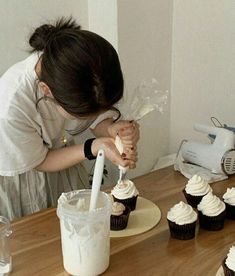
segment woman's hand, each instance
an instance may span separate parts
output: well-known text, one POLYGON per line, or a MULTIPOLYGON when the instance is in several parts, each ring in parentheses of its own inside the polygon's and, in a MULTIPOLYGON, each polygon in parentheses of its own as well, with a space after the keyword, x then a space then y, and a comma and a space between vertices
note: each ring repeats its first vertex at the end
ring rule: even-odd
POLYGON ((99 150, 102 149, 104 150, 106 158, 110 160, 112 163, 116 165, 120 165, 124 167, 134 167, 137 160, 137 157, 133 156, 131 159, 127 158, 125 154, 124 154, 121 156, 117 149, 115 145, 115 139, 110 137, 101 137, 103 138, 98 138, 93 141, 91 148, 93 155, 97 156, 99 150))
POLYGON ((116 135, 119 135, 124 147, 123 157, 124 159, 133 161, 131 165, 128 167, 133 168, 134 168, 137 161, 137 143, 139 139, 139 126, 137 122, 133 121, 126 121, 122 120, 112 124, 108 127, 108 131, 109 135, 115 139, 116 135))

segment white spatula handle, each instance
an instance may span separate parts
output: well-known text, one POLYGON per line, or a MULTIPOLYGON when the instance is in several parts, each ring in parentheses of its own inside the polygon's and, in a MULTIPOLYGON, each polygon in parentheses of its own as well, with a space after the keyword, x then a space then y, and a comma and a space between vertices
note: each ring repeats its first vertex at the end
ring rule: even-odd
POLYGON ((90 202, 90 206, 89 210, 91 211, 95 209, 97 205, 97 200, 99 195, 100 189, 101 184, 103 176, 104 162, 105 157, 104 150, 103 151, 102 149, 98 151, 98 154, 96 160, 93 177, 92 186, 91 197, 90 202))

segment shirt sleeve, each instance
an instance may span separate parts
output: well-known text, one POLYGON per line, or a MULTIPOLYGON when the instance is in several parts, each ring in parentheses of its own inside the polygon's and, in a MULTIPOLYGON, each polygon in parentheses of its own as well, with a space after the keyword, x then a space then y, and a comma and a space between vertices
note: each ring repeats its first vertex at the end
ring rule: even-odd
POLYGON ((106 119, 111 119, 109 118, 116 119, 117 117, 117 112, 116 112, 113 110, 109 110, 99 115, 96 119, 90 126, 91 129, 93 129, 101 122, 106 119))
POLYGON ((43 142, 42 138, 36 130, 25 122, 19 119, 14 119, 9 120, 4 118, 5 119, 0 119, 0 143, 1 147, 0 152, 0 175, 5 176, 12 176, 23 173, 32 169, 39 165, 45 158, 47 154, 48 149, 43 142))

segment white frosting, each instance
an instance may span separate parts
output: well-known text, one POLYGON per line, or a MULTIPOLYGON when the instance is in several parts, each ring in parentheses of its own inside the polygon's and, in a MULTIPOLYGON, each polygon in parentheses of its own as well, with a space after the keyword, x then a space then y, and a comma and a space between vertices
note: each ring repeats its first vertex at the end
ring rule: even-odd
POLYGON ((227 204, 235 206, 235 187, 231 187, 233 188, 227 188, 227 190, 225 194, 223 196, 224 202, 228 203, 227 204))
POLYGON ((202 196, 207 194, 207 193, 212 191, 211 187, 210 186, 207 181, 202 178, 200 177, 202 176, 194 175, 188 182, 186 185, 185 189, 186 193, 195 196, 202 196))
POLYGON ((111 192, 111 193, 115 198, 120 199, 125 199, 133 197, 138 195, 139 193, 134 184, 131 180, 126 179, 122 181, 121 181, 116 185, 114 187, 111 192))
POLYGON ((232 246, 230 249, 228 255, 227 253, 227 257, 225 261, 226 264, 229 269, 235 272, 235 246, 232 246))
POLYGON ((207 216, 216 216, 223 212, 225 209, 225 205, 223 201, 222 201, 216 196, 209 192, 208 194, 204 196, 199 204, 198 203, 197 209, 202 212, 202 214, 206 215, 207 216))
MULTIPOLYGON (((118 150, 120 154, 121 156, 124 151, 124 147, 120 137, 117 135, 116 134, 115 141, 115 145, 118 150)), ((121 165, 117 166, 120 168, 118 169, 122 171, 122 173, 126 173, 128 169, 128 167, 122 167, 121 165)))
POLYGON ((167 215, 167 219, 179 225, 189 224, 195 222, 197 219, 197 214, 190 205, 187 204, 181 201, 179 203, 175 205, 168 211, 167 215))
POLYGON ((111 209, 105 209, 102 213, 101 210, 104 204, 99 203, 99 208, 91 211, 89 211, 89 204, 90 198, 80 199, 77 201, 73 201, 71 205, 69 200, 66 203, 66 193, 58 200, 59 207, 59 211, 58 215, 60 218, 61 238, 63 259, 64 268, 69 274, 77 276, 92 276, 101 274, 106 270, 109 264, 110 242, 109 234, 110 232, 110 221, 111 209))

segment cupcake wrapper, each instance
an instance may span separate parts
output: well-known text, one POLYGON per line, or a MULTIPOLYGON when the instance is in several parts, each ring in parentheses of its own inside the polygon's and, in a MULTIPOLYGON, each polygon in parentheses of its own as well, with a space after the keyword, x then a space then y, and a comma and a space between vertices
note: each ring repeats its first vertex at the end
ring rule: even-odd
POLYGON ((126 208, 123 214, 119 216, 111 215, 110 225, 110 229, 114 231, 121 230, 122 230, 126 228, 128 223, 129 215, 131 211, 129 207, 126 207, 126 208))
POLYGON ((227 204, 228 203, 225 203, 226 207, 226 217, 229 219, 235 220, 235 206, 227 204))
POLYGON ((211 217, 204 215, 203 215, 201 211, 198 211, 199 219, 199 223, 201 228, 211 231, 215 231, 223 229, 224 225, 224 223, 226 215, 226 211, 224 211, 220 214, 216 216, 211 217))
POLYGON ((136 204, 138 196, 139 195, 135 196, 131 198, 123 199, 119 199, 113 196, 114 201, 119 202, 125 205, 126 206, 128 206, 131 210, 132 211, 136 209, 136 204))
POLYGON ((235 272, 229 269, 226 264, 225 262, 226 260, 226 258, 225 258, 222 263, 223 270, 224 272, 224 276, 235 276, 235 272))
POLYGON ((185 190, 184 188, 183 193, 184 195, 189 205, 190 205, 194 208, 198 207, 197 206, 200 202, 204 195, 200 196, 193 196, 189 194, 187 194, 185 190))
POLYGON ((170 228, 171 237, 176 239, 185 240, 193 239, 195 237, 196 221, 192 223, 183 225, 179 225, 169 220, 168 219, 169 230, 170 228))

